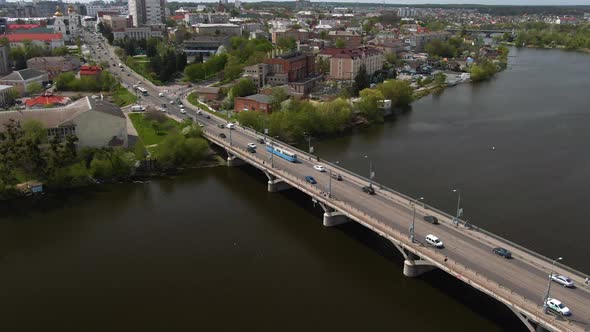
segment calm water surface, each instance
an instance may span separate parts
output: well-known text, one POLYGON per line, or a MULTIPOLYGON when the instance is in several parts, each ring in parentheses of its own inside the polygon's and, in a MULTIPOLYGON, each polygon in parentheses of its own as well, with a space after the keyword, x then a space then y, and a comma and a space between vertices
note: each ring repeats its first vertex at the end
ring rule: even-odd
MULTIPOLYGON (((506 308, 438 271, 413 280, 402 276, 402 261, 393 247, 356 224, 326 230, 321 224, 321 211, 313 206, 308 198, 296 192, 266 193, 266 177, 249 167, 235 168, 218 167, 191 172, 174 179, 159 179, 143 185, 112 185, 34 200, 0 203, 0 282, 2 286, 0 330, 5 331, 148 331, 223 330, 298 331, 302 330, 501 331, 522 331, 522 326, 506 308)), ((548 255, 563 255, 567 263, 589 272, 590 249, 579 238, 590 235, 587 219, 590 208, 585 202, 590 167, 588 121, 590 57, 579 54, 552 51, 522 50, 513 52, 512 68, 486 84, 459 86, 415 103, 414 110, 392 121, 349 136, 315 144, 320 155, 360 172, 368 172, 367 154, 376 166, 378 181, 449 211, 454 207, 453 187, 462 188, 466 219, 548 255)))

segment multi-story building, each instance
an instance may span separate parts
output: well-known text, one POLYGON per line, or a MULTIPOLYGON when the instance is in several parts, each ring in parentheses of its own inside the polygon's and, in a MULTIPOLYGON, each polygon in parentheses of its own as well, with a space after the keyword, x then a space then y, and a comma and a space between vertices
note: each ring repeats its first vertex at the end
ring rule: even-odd
POLYGON ((220 23, 228 23, 231 17, 229 13, 219 12, 214 13, 184 13, 184 20, 187 25, 191 25, 203 23, 209 24, 220 23))
POLYGON ((199 24, 191 25, 197 35, 216 35, 237 36, 241 36, 242 32, 241 26, 233 24, 226 23, 222 24, 211 24, 201 23, 199 24))
POLYGON ((128 27, 130 27, 130 23, 127 17, 126 16, 114 15, 103 15, 101 21, 112 29, 112 31, 121 31, 128 27))
POLYGON ((147 39, 151 37, 158 38, 163 36, 162 30, 156 27, 145 26, 141 27, 128 27, 118 31, 113 31, 114 40, 118 40, 126 38, 133 39, 147 39))
POLYGON ((383 52, 376 48, 366 46, 352 49, 341 49, 331 48, 325 49, 320 52, 319 56, 330 60, 330 67, 329 78, 335 80, 353 80, 356 76, 362 65, 364 65, 368 75, 371 75, 377 71, 382 69, 385 58, 383 52))
POLYGON ((328 35, 328 39, 334 44, 335 44, 337 40, 342 40, 345 44, 345 48, 355 48, 360 46, 362 41, 361 36, 358 32, 354 31, 329 31, 328 35))
POLYGON ((133 26, 138 27, 146 25, 161 25, 165 23, 166 13, 166 0, 129 0, 128 3, 129 13, 132 17, 133 22, 133 26))
POLYGON ((398 16, 402 18, 411 18, 415 17, 416 13, 416 9, 414 8, 408 7, 398 8, 398 16))
POLYGON ((427 43, 433 40, 439 40, 446 41, 451 37, 451 33, 444 31, 437 31, 435 32, 430 32, 415 34, 410 37, 411 42, 415 52, 423 52, 425 47, 427 43))
POLYGON ((271 34, 272 42, 276 44, 278 40, 284 38, 288 39, 292 38, 298 42, 306 42, 310 37, 310 32, 304 29, 297 29, 291 28, 293 29, 274 29, 271 34))
POLYGON ((87 4, 86 6, 86 10, 87 16, 91 16, 96 17, 98 12, 99 11, 103 11, 108 9, 105 6, 101 5, 95 5, 87 4))

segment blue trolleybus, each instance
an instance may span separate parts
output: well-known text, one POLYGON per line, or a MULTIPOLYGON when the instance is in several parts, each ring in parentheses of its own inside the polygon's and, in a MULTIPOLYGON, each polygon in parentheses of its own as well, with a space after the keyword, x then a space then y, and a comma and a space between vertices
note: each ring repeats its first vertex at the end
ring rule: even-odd
POLYGON ((268 152, 269 152, 291 162, 297 162, 297 155, 294 153, 288 150, 278 147, 274 147, 268 144, 266 148, 268 152))

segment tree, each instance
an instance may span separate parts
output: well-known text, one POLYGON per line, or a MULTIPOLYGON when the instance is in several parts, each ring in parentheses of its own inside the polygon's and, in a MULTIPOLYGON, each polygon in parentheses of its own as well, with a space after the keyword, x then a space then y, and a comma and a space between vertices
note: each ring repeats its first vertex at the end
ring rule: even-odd
POLYGON ((386 55, 386 61, 391 64, 397 64, 398 58, 396 53, 392 52, 388 52, 386 55))
POLYGON ((319 73, 326 74, 330 72, 330 59, 327 59, 322 57, 318 57, 316 63, 316 67, 319 73))
POLYGON ((69 54, 69 51, 67 47, 65 46, 61 46, 52 50, 52 56, 61 56, 69 54))
POLYGON ((365 89, 360 92, 361 99, 355 103, 355 107, 358 112, 364 115, 365 118, 370 122, 383 122, 383 112, 380 106, 383 100, 383 94, 379 90, 373 89, 365 89))
POLYGON ((343 39, 339 38, 335 40, 335 46, 336 48, 340 48, 341 49, 346 47, 346 43, 343 39))
POLYGON ((254 94, 257 92, 257 88, 254 82, 249 78, 241 78, 231 90, 231 94, 234 98, 237 97, 242 97, 254 94))
POLYGON ((274 111, 279 111, 281 108, 281 103, 289 98, 289 96, 285 90, 286 89, 284 89, 280 87, 276 87, 272 89, 271 98, 271 109, 274 111))
POLYGON ((446 81, 446 76, 444 73, 440 72, 439 72, 434 75, 434 79, 435 83, 439 86, 444 84, 446 81))
POLYGON ((413 100, 413 89, 407 81, 397 80, 390 80, 386 81, 378 86, 378 90, 380 90, 385 100, 386 99, 391 100, 393 105, 398 106, 405 106, 410 104, 413 100))
POLYGON ((358 95, 359 91, 369 87, 370 85, 370 78, 368 74, 367 75, 366 66, 362 63, 357 74, 354 79, 353 94, 354 96, 358 95))
POLYGON ((32 95, 40 93, 42 90, 43 92, 43 86, 38 82, 32 82, 26 87, 26 91, 30 94, 32 95))
POLYGON ((288 50, 296 49, 297 45, 295 38, 291 37, 287 38, 279 38, 277 42, 277 46, 279 49, 288 50))

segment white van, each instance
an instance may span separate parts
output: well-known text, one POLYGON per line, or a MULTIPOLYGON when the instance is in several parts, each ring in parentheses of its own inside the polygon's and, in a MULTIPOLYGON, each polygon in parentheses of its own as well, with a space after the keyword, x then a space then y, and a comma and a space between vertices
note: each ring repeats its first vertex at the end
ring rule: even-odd
POLYGON ((232 123, 227 123, 226 126, 227 129, 231 129, 229 130, 235 129, 235 125, 232 123))
POLYGON ((164 93, 161 92, 157 95, 160 97, 164 97, 164 93))
POLYGON ((443 248, 444 246, 443 242, 441 241, 435 236, 431 234, 428 234, 425 239, 427 243, 437 248, 443 248))
POLYGON ((141 112, 145 111, 145 107, 144 107, 140 105, 134 105, 132 106, 131 107, 131 111, 134 112, 141 112))

